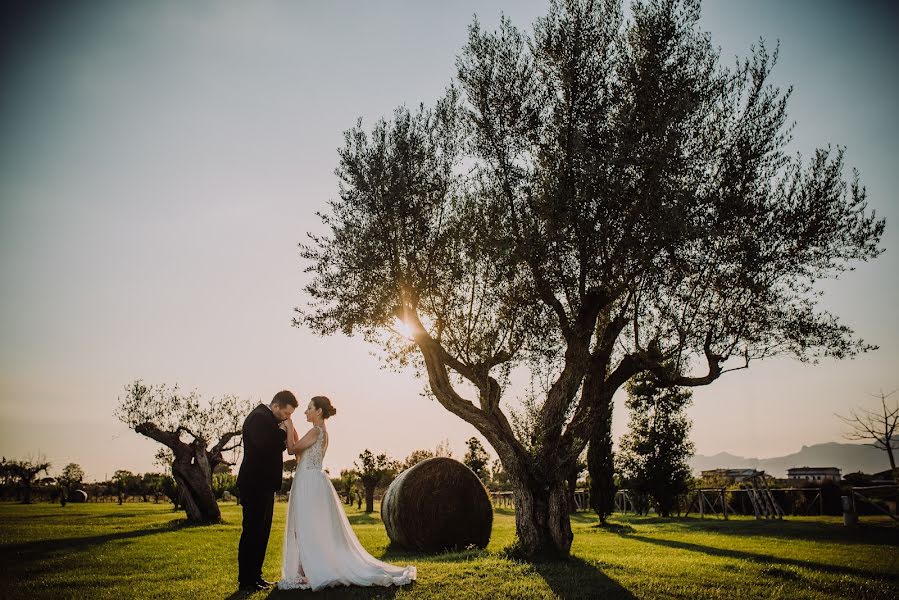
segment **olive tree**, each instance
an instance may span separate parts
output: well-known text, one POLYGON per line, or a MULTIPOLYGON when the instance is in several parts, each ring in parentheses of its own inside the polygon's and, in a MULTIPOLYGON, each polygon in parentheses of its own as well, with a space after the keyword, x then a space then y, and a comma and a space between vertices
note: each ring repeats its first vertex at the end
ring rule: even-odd
POLYGON ((365 449, 359 456, 359 460, 354 463, 355 471, 363 488, 366 506, 365 512, 370 513, 374 511, 374 493, 378 485, 383 483, 398 471, 399 467, 398 463, 390 458, 384 453, 374 455, 369 449, 365 449))
POLYGON ((4 456, 0 465, 0 470, 4 478, 9 478, 15 481, 22 492, 22 504, 30 504, 32 501, 32 494, 36 478, 41 472, 48 473, 51 465, 42 454, 35 459, 29 458, 22 460, 13 460, 7 461, 4 456))
POLYGON ((241 423, 251 409, 249 400, 230 395, 214 398, 207 403, 202 402, 198 392, 182 393, 178 386, 149 385, 139 380, 125 387, 125 397, 120 397, 116 416, 133 430, 164 445, 171 453, 159 453, 156 458, 167 457, 171 460, 172 474, 180 492, 179 504, 184 508, 189 520, 205 523, 217 523, 222 519, 212 486, 212 473, 217 466, 234 464, 225 459, 227 453, 241 446, 241 423))
POLYGON ((391 364, 412 366, 427 379, 429 393, 453 414, 471 424, 496 452, 513 488, 519 549, 524 556, 567 555, 573 542, 564 482, 590 438, 601 439, 610 419, 613 394, 637 373, 650 371, 662 386, 703 386, 758 359, 786 353, 807 361, 822 356, 845 358, 873 348, 817 304, 816 281, 839 275, 849 263, 877 257, 884 223, 866 208, 865 191, 855 174, 846 182, 842 149, 816 149, 810 160, 786 154, 788 94, 769 83, 777 55, 760 44, 747 59, 725 67, 699 23, 698 1, 637 1, 627 21, 617 0, 553 2, 527 35, 504 18, 493 33, 474 22, 458 60, 455 80, 433 107, 400 108, 368 129, 360 121, 347 131, 338 158, 339 195, 321 215, 326 231, 300 246, 311 277, 295 323, 323 334, 359 334, 382 347, 391 364), (510 374, 518 368, 547 379, 531 429, 517 435, 507 416, 510 374))
POLYGON ((75 463, 69 463, 63 469, 61 473, 56 479, 59 487, 60 499, 61 506, 65 506, 69 496, 77 487, 81 485, 85 475, 84 471, 81 466, 75 463))

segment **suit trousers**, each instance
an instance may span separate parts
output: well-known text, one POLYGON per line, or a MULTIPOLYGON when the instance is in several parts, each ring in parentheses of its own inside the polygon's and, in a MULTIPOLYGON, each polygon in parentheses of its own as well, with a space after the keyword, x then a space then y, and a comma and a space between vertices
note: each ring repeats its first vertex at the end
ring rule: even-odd
POLYGON ((274 492, 269 491, 261 492, 255 490, 241 491, 240 499, 243 513, 242 522, 242 531, 239 543, 238 554, 239 573, 238 580, 240 585, 249 585, 262 578, 262 567, 271 530, 274 500, 274 492))

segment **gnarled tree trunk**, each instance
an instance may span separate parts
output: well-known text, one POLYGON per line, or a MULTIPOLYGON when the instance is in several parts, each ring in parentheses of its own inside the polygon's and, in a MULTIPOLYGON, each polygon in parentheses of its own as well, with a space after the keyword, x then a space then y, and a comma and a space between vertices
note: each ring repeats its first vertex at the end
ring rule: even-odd
POLYGON ((561 480, 550 482, 541 482, 534 480, 527 482, 513 482, 513 494, 515 501, 516 530, 523 553, 530 559, 543 557, 552 558, 566 558, 570 552, 573 536, 570 524, 569 509, 565 480, 561 480))
POLYGON ((221 514, 212 487, 212 472, 206 454, 206 449, 196 442, 176 452, 175 460, 172 466, 173 475, 181 490, 182 503, 189 520, 204 523, 217 523, 221 521, 221 514))
POLYGON ((183 442, 179 439, 178 432, 163 431, 151 423, 143 423, 135 427, 135 431, 166 445, 173 451, 172 474, 178 485, 181 505, 184 509, 189 520, 208 524, 221 522, 221 512, 218 506, 212 486, 212 473, 215 466, 224 461, 222 454, 228 441, 241 432, 225 433, 211 451, 206 449, 206 441, 197 437, 189 444, 183 442))

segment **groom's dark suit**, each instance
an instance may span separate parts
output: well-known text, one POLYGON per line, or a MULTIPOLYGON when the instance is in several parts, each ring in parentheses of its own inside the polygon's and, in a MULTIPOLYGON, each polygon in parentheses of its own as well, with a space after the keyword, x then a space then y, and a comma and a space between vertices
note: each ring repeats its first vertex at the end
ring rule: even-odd
POLYGON ((278 421, 269 407, 260 404, 245 419, 242 429, 244 455, 237 480, 243 512, 242 529, 238 552, 239 572, 238 580, 241 585, 251 585, 262 578, 262 566, 271 528, 274 497, 274 493, 282 487, 282 457, 286 444, 286 432, 278 427, 278 421))

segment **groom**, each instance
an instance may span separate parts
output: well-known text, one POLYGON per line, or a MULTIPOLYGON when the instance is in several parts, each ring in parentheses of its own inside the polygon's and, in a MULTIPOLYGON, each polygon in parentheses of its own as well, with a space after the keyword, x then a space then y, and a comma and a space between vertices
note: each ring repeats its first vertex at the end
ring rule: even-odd
POLYGON ((298 403, 293 393, 285 390, 277 393, 269 405, 259 404, 245 419, 242 429, 244 455, 237 479, 243 513, 242 530, 238 552, 239 573, 238 578, 240 589, 247 591, 265 590, 273 585, 262 578, 262 567, 271 528, 274 499, 274 493, 281 488, 283 463, 282 458, 286 444, 287 428, 285 421, 290 418, 298 403))

